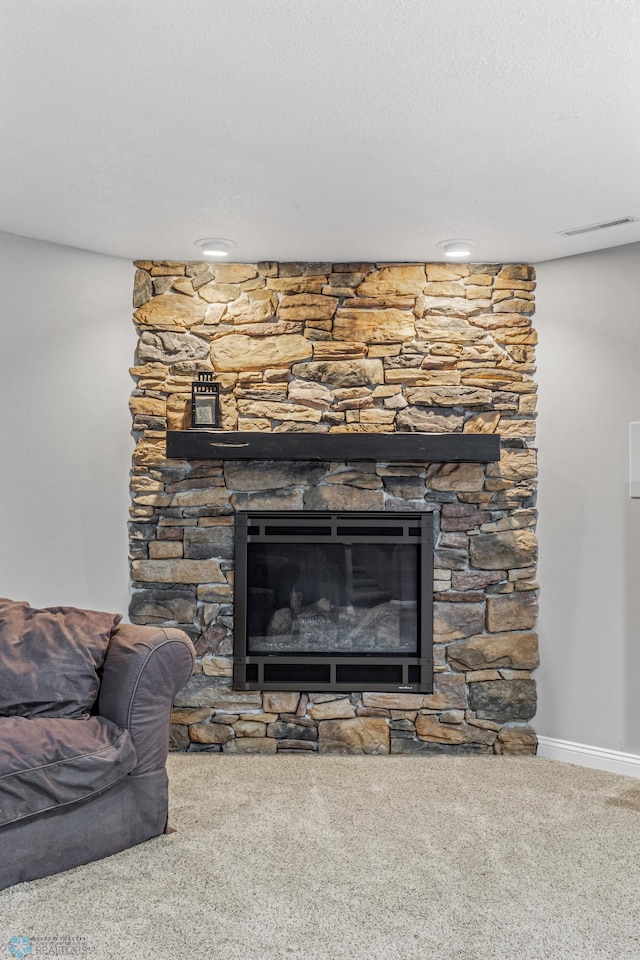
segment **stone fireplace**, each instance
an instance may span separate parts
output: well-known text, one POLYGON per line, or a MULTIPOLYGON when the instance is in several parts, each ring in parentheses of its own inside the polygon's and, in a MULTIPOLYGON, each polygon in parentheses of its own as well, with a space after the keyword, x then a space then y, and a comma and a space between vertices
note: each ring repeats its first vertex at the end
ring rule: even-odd
MULTIPOLYGON (((131 483, 131 622, 178 625, 193 637, 198 655, 197 672, 175 701, 173 747, 215 752, 528 753, 535 751, 535 736, 528 723, 535 711, 537 585, 536 581, 535 332, 532 327, 534 272, 528 265, 359 264, 209 264, 139 261, 133 300, 139 339, 131 404, 136 445, 131 483), (430 685, 409 681, 408 664, 395 689, 376 682, 333 683, 294 681, 233 684, 235 517, 264 513, 428 516, 433 525, 433 568, 429 600, 430 685), (346 437, 367 434, 500 435, 501 459, 485 462, 372 459, 232 459, 232 452, 200 459, 167 457, 166 433, 189 428, 191 383, 200 371, 213 372, 219 384, 223 431, 346 437)), ((336 619, 349 600, 291 589, 288 601, 276 606, 275 591, 286 590, 286 575, 278 585, 254 586, 251 609, 269 609, 263 639, 286 636, 285 618, 297 616, 295 634, 336 619)), ((401 601, 365 563, 342 550, 339 563, 346 578, 348 568, 378 594, 398 638, 401 601)), ((304 576, 304 551, 291 557, 290 575, 304 576)), ((345 612, 342 637, 350 636, 345 612)))

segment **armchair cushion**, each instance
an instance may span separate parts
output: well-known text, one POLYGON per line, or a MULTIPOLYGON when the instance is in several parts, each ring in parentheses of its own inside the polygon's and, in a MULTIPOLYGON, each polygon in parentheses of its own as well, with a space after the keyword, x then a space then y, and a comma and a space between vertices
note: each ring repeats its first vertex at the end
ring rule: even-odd
POLYGON ((32 608, 28 603, 0 599, 0 716, 79 718, 87 718, 97 697, 99 685, 99 675, 112 631, 122 618, 118 615, 68 607, 32 608))
POLYGON ((63 718, 27 718, 13 717, 0 717, 0 826, 79 801, 107 789, 133 770, 136 764, 136 752, 129 733, 105 718, 96 716, 85 720, 74 720, 63 718))

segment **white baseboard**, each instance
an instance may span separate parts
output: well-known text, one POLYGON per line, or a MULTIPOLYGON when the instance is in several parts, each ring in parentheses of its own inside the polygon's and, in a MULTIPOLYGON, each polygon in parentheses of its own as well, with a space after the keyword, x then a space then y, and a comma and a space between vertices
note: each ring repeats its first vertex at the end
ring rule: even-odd
POLYGON ((537 756, 547 759, 571 763, 591 768, 624 775, 640 779, 640 756, 603 748, 542 736, 538 736, 537 756))

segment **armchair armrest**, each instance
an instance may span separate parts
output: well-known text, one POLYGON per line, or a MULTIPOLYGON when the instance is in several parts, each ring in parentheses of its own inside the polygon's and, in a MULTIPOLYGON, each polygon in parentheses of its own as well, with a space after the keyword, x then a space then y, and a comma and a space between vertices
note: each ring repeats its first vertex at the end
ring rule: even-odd
POLYGON ((195 660, 194 648, 188 636, 181 630, 120 623, 113 632, 106 655, 97 706, 98 714, 129 730, 138 756, 138 763, 132 775, 147 773, 164 767, 168 751, 170 716, 174 696, 191 676, 195 660))

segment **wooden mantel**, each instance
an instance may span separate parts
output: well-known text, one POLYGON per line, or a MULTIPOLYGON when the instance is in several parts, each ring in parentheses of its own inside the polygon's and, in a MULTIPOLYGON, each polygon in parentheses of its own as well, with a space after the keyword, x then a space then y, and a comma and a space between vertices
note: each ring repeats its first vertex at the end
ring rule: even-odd
POLYGON ((299 433, 243 432, 197 429, 167 432, 167 457, 172 459, 283 460, 371 460, 387 462, 493 462, 500 460, 500 437, 496 434, 449 433, 439 434, 411 432, 395 433, 299 433))

